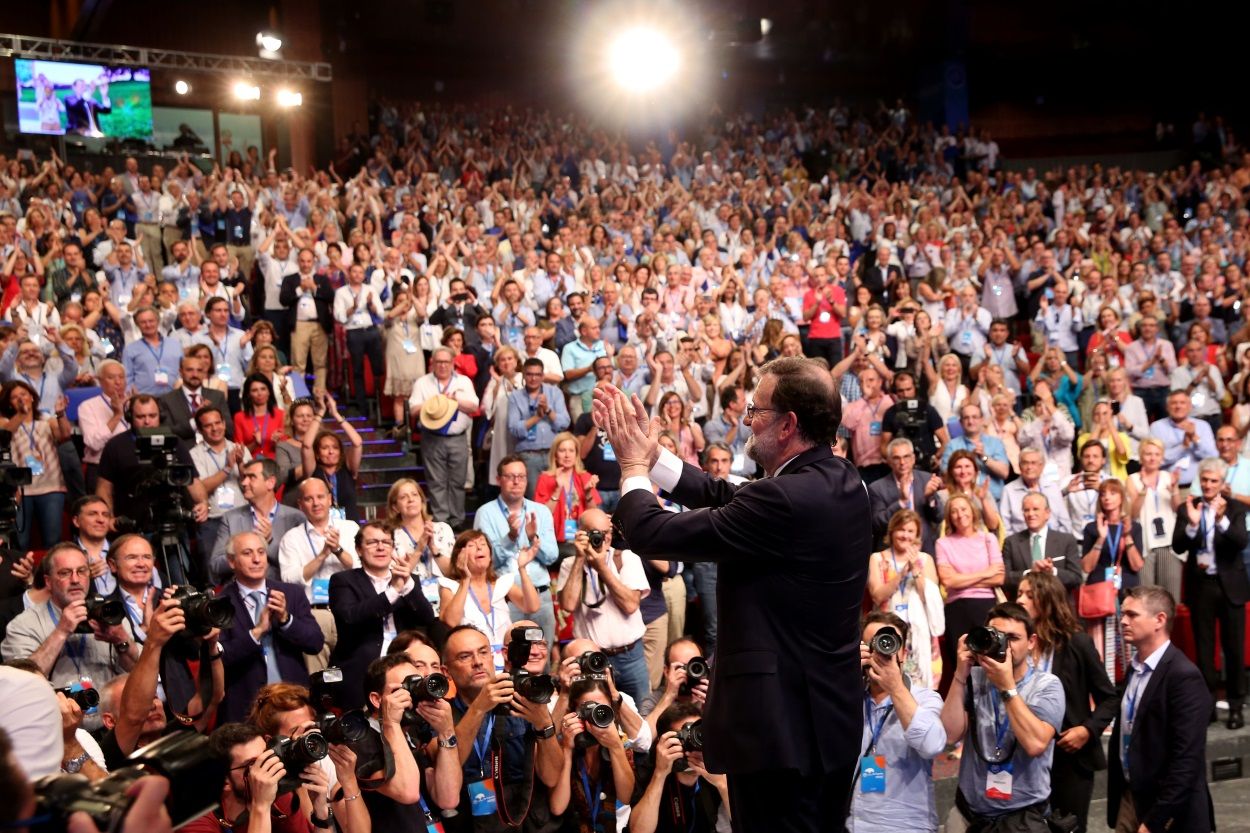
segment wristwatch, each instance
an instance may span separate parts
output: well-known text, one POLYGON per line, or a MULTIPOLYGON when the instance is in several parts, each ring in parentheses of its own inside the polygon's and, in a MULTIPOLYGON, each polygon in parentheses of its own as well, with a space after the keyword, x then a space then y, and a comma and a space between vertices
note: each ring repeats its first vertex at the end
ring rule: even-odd
POLYGON ((539 730, 535 733, 537 737, 542 740, 552 739, 556 734, 556 728, 553 722, 543 729, 539 730))
POLYGON ((437 741, 440 748, 451 749, 457 748, 458 744, 457 735, 453 734, 445 740, 441 738, 437 741))
POLYGON ((224 648, 219 641, 214 644, 213 651, 206 656, 210 660, 217 660, 221 658, 224 652, 224 648))
POLYGON ((66 761, 63 766, 64 772, 72 774, 79 773, 89 757, 88 753, 84 751, 77 756, 66 761))
POLYGON ((1007 703, 1018 696, 1018 690, 1014 687, 1009 689, 1000 691, 1000 696, 1004 703, 1007 703))
POLYGON ((988 454, 985 454, 981 456, 981 460, 983 464, 988 464, 990 458, 988 454))

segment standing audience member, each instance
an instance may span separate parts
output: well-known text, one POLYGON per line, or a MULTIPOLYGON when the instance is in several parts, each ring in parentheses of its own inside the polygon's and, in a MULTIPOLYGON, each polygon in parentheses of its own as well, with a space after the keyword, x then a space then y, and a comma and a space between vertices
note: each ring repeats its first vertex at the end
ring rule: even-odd
POLYGON ((453 371, 453 353, 445 347, 434 350, 430 360, 431 372, 416 381, 409 403, 410 411, 419 414, 422 460, 426 469, 431 508, 435 520, 448 523, 454 530, 463 525, 465 518, 465 499, 464 484, 469 462, 464 435, 471 427, 473 414, 479 409, 479 401, 470 379, 453 371))
POLYGON ((870 556, 868 589, 875 611, 896 615, 906 626, 901 632, 907 649, 902 672, 918 687, 934 689, 942 676, 942 663, 938 639, 945 631, 945 619, 937 572, 932 556, 921 549, 920 517, 911 510, 901 509, 891 517, 885 536, 886 548, 870 556))
POLYGON ((978 529, 980 522, 979 512, 967 496, 957 494, 948 501, 945 511, 946 533, 936 542, 935 563, 940 583, 946 591, 945 624, 942 657, 944 676, 950 675, 955 667, 957 648, 964 634, 984 623, 987 613, 995 605, 995 589, 1005 584, 1005 569, 997 538, 978 529))

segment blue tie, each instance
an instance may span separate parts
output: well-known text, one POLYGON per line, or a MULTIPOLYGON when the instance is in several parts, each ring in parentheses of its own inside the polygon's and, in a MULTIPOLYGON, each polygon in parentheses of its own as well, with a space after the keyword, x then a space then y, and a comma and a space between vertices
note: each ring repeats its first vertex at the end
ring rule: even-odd
MULTIPOLYGON (((277 658, 274 649, 273 628, 277 627, 277 623, 271 621, 271 627, 261 638, 260 644, 265 660, 268 683, 282 682, 282 676, 278 666, 277 658)), ((246 593, 251 602, 253 624, 257 624, 266 605, 265 593, 257 590, 246 593)))

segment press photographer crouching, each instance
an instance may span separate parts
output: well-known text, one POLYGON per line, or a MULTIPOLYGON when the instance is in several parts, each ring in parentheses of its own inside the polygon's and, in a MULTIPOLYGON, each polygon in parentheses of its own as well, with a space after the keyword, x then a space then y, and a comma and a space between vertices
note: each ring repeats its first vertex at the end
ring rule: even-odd
POLYGON ((1001 603, 989 610, 986 626, 975 628, 959 639, 956 670, 942 712, 942 723, 948 738, 964 740, 956 801, 945 823, 948 833, 978 832, 1009 817, 1012 833, 1049 833, 1050 799, 1051 789, 1050 774, 1055 738, 1062 723, 1065 707, 1063 687, 1058 677, 1030 666, 1029 658, 1037 642, 1032 619, 1018 603, 1001 603))
POLYGON ((617 723, 617 712, 612 703, 612 694, 605 680, 584 679, 573 683, 568 694, 569 710, 561 720, 561 748, 563 759, 559 779, 550 791, 549 806, 553 815, 570 814, 578 827, 608 833, 624 830, 629 821, 630 810, 628 802, 632 797, 635 783, 632 752, 625 747, 624 736, 617 723))
POLYGON ((865 616, 860 650, 865 679, 864 726, 859 769, 852 795, 851 815, 846 828, 853 833, 893 833, 900 830, 936 833, 938 826, 931 761, 945 749, 947 737, 941 721, 942 700, 938 692, 926 687, 911 688, 910 679, 901 672, 907 649, 908 624, 894 613, 875 611, 865 616))
POLYGON ((630 694, 619 689, 616 683, 616 673, 604 651, 595 643, 587 639, 573 639, 564 645, 565 656, 558 670, 559 684, 559 693, 552 709, 554 719, 559 723, 567 712, 573 710, 570 700, 573 684, 585 680, 600 680, 606 684, 610 695, 610 703, 616 712, 617 720, 625 733, 627 745, 636 752, 644 754, 650 750, 654 736, 652 726, 641 717, 637 704, 630 694))
MULTIPOLYGON (((645 789, 632 806, 629 822, 630 833, 730 833, 731 823, 727 776, 707 772, 703 760, 703 731, 700 708, 691 701, 671 705, 658 718, 657 729, 662 732, 655 747, 654 767, 645 789)), ((640 770, 639 783, 644 779, 640 770)))
POLYGON ((697 712, 702 713, 708 692, 711 672, 710 663, 704 658, 701 646, 693 638, 683 637, 671 642, 665 652, 664 677, 664 686, 662 690, 653 692, 640 703, 640 709, 655 736, 659 735, 658 722, 662 714, 673 705, 693 705, 697 712))

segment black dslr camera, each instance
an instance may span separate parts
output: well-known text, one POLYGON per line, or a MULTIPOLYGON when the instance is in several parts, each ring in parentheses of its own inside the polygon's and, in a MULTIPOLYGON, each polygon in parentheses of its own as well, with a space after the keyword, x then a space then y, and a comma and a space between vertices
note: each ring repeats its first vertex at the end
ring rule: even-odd
POLYGON ((40 820, 29 828, 32 833, 63 833, 71 814, 81 811, 88 813, 101 833, 116 833, 122 829, 133 799, 126 794, 137 779, 147 775, 162 775, 171 782, 166 806, 175 829, 218 807, 226 766, 211 753, 208 738, 193 731, 180 731, 166 736, 132 754, 126 767, 93 784, 83 775, 50 775, 36 782, 37 809, 33 815, 40 820))
MULTIPOLYGON (((704 748, 704 734, 701 719, 689 723, 677 731, 676 737, 681 744, 684 753, 701 752, 704 748)), ((678 772, 686 771, 689 767, 688 762, 683 758, 674 762, 673 771, 678 772)))
POLYGON ((356 771, 358 778, 365 779, 385 768, 385 757, 381 735, 370 723, 367 715, 363 709, 350 710, 337 715, 334 710, 338 695, 344 684, 342 670, 336 667, 330 667, 310 675, 310 700, 318 715, 317 720, 318 728, 328 743, 346 745, 354 751, 357 757, 356 771))
POLYGON ((191 637, 203 637, 215 628, 224 629, 229 627, 235 617, 232 603, 229 598, 216 596, 183 584, 174 589, 172 597, 178 601, 184 613, 186 626, 184 632, 191 637))
POLYGON ((296 791, 302 784, 301 775, 306 767, 325 758, 328 753, 328 744, 324 735, 319 730, 311 730, 296 738, 277 736, 270 741, 269 746, 282 763, 286 771, 278 786, 278 794, 296 791))
POLYGON ((679 696, 690 696, 694 688, 710 676, 710 668, 706 659, 700 656, 696 656, 687 661, 685 668, 686 672, 686 679, 679 688, 679 696))
MULTIPOLYGON (((577 711, 578 717, 583 723, 605 729, 613 725, 616 717, 612 707, 604 704, 588 701, 581 704, 577 711)), ((575 737, 575 746, 580 749, 586 749, 599 743, 588 731, 584 731, 575 737)))
POLYGON ((425 676, 414 674, 407 676, 400 685, 410 694, 414 708, 406 709, 402 719, 403 726, 416 727, 424 725, 424 721, 415 708, 416 704, 423 702, 434 702, 445 698, 449 692, 450 685, 446 676, 436 672, 425 676))
POLYGON ((606 655, 599 651, 586 651, 577 658, 580 677, 591 679, 606 679, 607 670, 609 663, 606 655))
POLYGON ((545 642, 545 638, 542 628, 519 626, 513 629, 508 645, 506 657, 517 695, 535 704, 548 704, 554 696, 557 688, 555 679, 549 674, 535 674, 525 669, 533 644, 545 642))
POLYGON ((872 651, 883 656, 894 656, 903 646, 903 640, 897 629, 888 625, 880 628, 869 642, 869 646, 872 651))
POLYGON ((91 688, 83 688, 75 691, 72 686, 58 687, 54 692, 62 694, 75 702, 84 712, 90 709, 97 707, 100 701, 100 696, 98 690, 91 688))
POLYGON ((990 657, 1000 662, 1006 661, 1008 653, 1008 639, 1006 634, 990 626, 980 626, 969 631, 966 637, 966 646, 975 655, 990 657))
POLYGON ((602 549, 607 535, 606 531, 600 530, 588 530, 587 533, 589 546, 596 552, 602 549))
POLYGON ((106 598, 97 594, 92 594, 85 599, 87 610, 87 618, 80 622, 74 633, 91 634, 93 630, 90 623, 95 621, 101 628, 105 628, 121 624, 126 617, 124 605, 119 599, 106 598))

